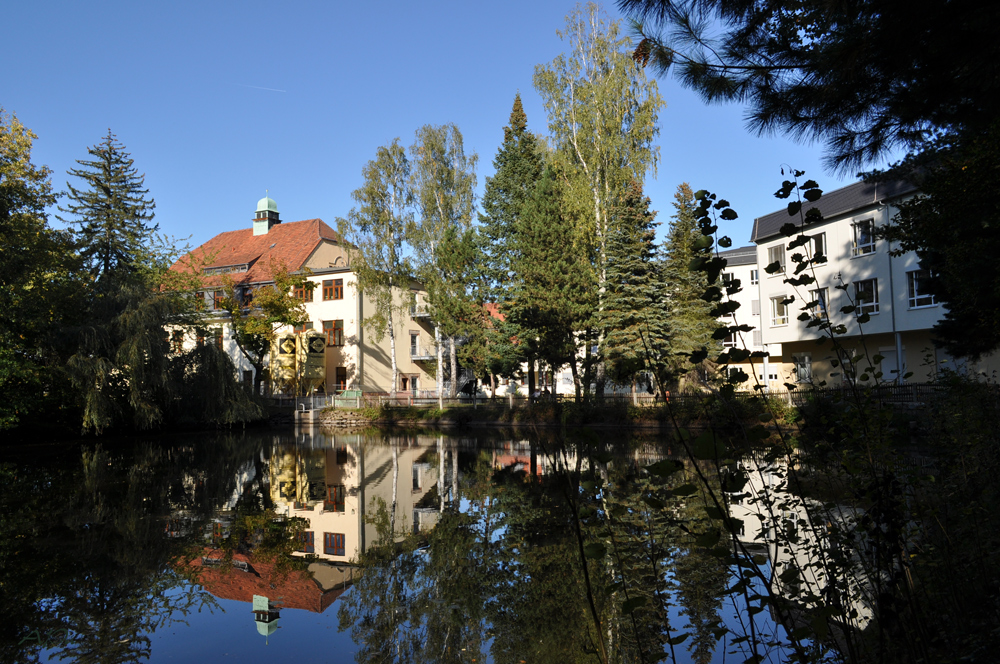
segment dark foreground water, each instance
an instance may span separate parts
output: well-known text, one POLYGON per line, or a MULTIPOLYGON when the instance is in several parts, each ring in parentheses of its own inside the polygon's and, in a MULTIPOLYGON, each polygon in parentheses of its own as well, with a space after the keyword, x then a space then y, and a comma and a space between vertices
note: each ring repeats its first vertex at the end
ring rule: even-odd
MULTIPOLYGON (((796 611, 777 615, 760 600, 781 590, 771 571, 803 555, 774 545, 760 519, 740 519, 733 539, 722 526, 716 502, 736 516, 780 469, 757 473, 748 486, 711 488, 720 471, 679 457, 666 439, 618 439, 590 433, 538 436, 338 435, 311 432, 155 438, 6 450, 0 461, 0 662, 503 662, 718 662, 783 661, 790 655, 786 635, 796 624, 796 611), (729 556, 735 546, 745 558, 729 556)), ((779 532, 796 528, 796 509, 784 504, 779 532)), ((754 464, 750 457, 729 464, 742 469, 754 464)), ((823 608, 821 599, 800 610, 823 608)))

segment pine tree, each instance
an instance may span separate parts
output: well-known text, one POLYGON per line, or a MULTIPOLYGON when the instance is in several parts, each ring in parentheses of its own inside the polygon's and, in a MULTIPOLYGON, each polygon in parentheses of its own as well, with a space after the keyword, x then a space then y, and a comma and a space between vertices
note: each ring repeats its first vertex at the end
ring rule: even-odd
POLYGON ((689 368, 686 355, 704 348, 709 348, 713 345, 712 336, 719 325, 717 320, 711 315, 712 305, 702 298, 708 285, 704 272, 690 270, 690 263, 696 255, 695 247, 702 237, 695 211, 697 206, 693 192, 687 183, 682 183, 675 194, 675 212, 669 225, 668 236, 663 248, 662 277, 669 294, 669 317, 671 324, 671 364, 676 372, 680 373, 689 368))
POLYGON ((77 227, 75 233, 81 258, 94 279, 100 284, 114 288, 106 282, 124 279, 133 273, 148 269, 153 258, 149 248, 159 226, 153 223, 155 204, 144 187, 144 176, 138 173, 133 160, 110 130, 102 142, 88 149, 94 160, 76 160, 83 167, 71 169, 68 174, 81 180, 87 187, 79 189, 67 182, 69 204, 65 208, 59 207, 60 211, 74 216, 68 220, 60 219, 77 227))
POLYGON ((641 372, 653 372, 662 386, 666 366, 664 362, 673 333, 667 317, 667 302, 657 262, 657 249, 655 243, 655 213, 649 210, 650 199, 644 196, 641 184, 634 180, 612 210, 612 224, 607 245, 607 279, 599 319, 605 332, 602 351, 610 377, 618 383, 632 383, 641 372))

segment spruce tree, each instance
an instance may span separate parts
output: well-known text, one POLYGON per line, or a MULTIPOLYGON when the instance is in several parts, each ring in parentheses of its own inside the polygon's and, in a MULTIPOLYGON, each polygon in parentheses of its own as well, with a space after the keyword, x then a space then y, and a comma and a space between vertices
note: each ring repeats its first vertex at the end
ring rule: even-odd
POLYGON ((110 130, 102 142, 87 149, 93 160, 76 160, 81 167, 69 170, 69 175, 80 179, 86 186, 79 189, 67 182, 69 204, 58 210, 73 216, 69 219, 59 219, 74 226, 80 256, 91 275, 100 284, 113 287, 109 282, 121 281, 133 273, 149 268, 153 257, 149 249, 159 226, 153 223, 155 204, 144 187, 144 175, 137 172, 133 159, 110 130))
POLYGON ((527 119, 518 93, 515 98, 508 126, 504 128, 504 140, 493 162, 496 173, 487 179, 480 216, 481 256, 480 270, 488 290, 487 298, 495 302, 502 302, 510 288, 515 266, 513 260, 517 230, 523 207, 533 194, 543 168, 543 160, 537 138, 527 130, 527 119))
POLYGON ((560 187, 554 170, 550 167, 545 170, 532 198, 525 203, 517 230, 515 251, 517 279, 504 309, 518 329, 518 339, 529 357, 529 369, 534 359, 542 360, 552 371, 568 363, 575 369, 577 350, 575 333, 583 328, 593 311, 596 290, 584 252, 573 249, 575 223, 563 210, 560 187))
POLYGON ((718 321, 711 315, 712 305, 702 298, 708 286, 704 272, 690 270, 690 264, 696 253, 695 247, 702 237, 695 211, 697 206, 693 192, 686 182, 677 187, 674 204, 675 212, 669 225, 668 236, 663 248, 662 278, 670 295, 668 307, 671 326, 671 363, 675 371, 681 372, 688 367, 687 357, 690 353, 713 346, 712 336, 719 325, 718 321))
POLYGON ((650 200, 644 195, 640 182, 633 181, 612 210, 612 225, 607 244, 608 261, 606 286, 599 318, 605 333, 602 350, 609 376, 618 383, 632 383, 641 372, 651 371, 663 386, 666 366, 664 362, 672 336, 672 331, 667 319, 666 295, 657 263, 657 249, 655 243, 655 213, 649 210, 650 200))

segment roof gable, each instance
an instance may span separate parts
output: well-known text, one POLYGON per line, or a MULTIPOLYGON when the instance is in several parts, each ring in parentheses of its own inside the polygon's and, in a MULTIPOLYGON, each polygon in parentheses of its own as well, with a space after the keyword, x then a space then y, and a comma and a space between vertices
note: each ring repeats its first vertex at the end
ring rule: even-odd
MULTIPOLYGON (((292 272, 301 270, 318 247, 325 242, 341 244, 341 237, 320 218, 301 221, 280 223, 272 226, 266 234, 254 235, 252 228, 248 228, 225 232, 217 235, 192 251, 174 265, 172 269, 190 272, 190 266, 197 266, 210 274, 216 270, 223 271, 226 267, 237 266, 236 270, 229 273, 240 283, 257 283, 271 281, 271 262, 286 266, 292 272)), ((207 277, 207 283, 221 282, 221 276, 211 276, 207 277)))

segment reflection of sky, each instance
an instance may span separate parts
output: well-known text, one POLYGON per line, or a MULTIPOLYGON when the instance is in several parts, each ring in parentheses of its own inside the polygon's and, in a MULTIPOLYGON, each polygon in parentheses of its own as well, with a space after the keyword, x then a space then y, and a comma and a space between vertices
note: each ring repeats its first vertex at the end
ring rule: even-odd
MULTIPOLYGON (((356 647, 347 632, 339 633, 337 612, 342 596, 322 614, 302 610, 286 609, 280 612, 279 629, 267 639, 258 633, 250 603, 227 600, 217 600, 223 611, 194 613, 185 618, 189 624, 177 623, 158 630, 152 637, 152 655, 148 662, 211 662, 228 661, 245 663, 306 662, 351 662, 356 647)), ((184 616, 174 616, 183 621, 184 616)))

